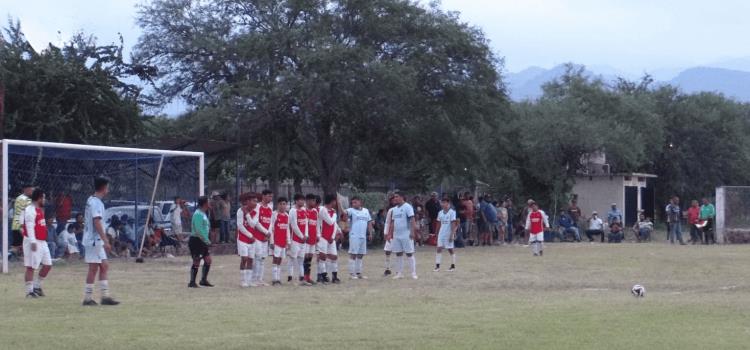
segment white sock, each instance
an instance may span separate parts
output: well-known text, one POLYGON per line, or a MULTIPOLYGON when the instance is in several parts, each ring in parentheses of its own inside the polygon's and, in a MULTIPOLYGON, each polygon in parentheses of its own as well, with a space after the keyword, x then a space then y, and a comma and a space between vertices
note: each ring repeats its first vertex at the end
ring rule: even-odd
POLYGON ((350 258, 348 262, 348 267, 349 273, 353 275, 357 273, 357 269, 356 264, 357 260, 356 259, 352 259, 350 258))
POLYGON ((318 271, 323 274, 327 273, 327 266, 328 262, 324 260, 319 260, 317 265, 318 267, 318 271))
POLYGON ((296 257, 298 258, 295 258, 298 264, 298 266, 299 276, 303 276, 304 272, 304 258, 296 257))
POLYGON ((403 256, 397 256, 397 271, 400 275, 403 271, 403 256))
POLYGON ((360 258, 355 260, 355 270, 357 274, 362 274, 363 266, 363 259, 360 258))
POLYGON ((29 281, 25 282, 25 288, 27 293, 32 293, 34 290, 34 286, 32 281, 29 281))
POLYGON ((103 298, 105 297, 109 297, 109 291, 108 280, 101 280, 99 281, 100 285, 100 290, 103 298))
POLYGON ((44 279, 45 278, 37 275, 34 279, 33 284, 33 288, 37 289, 41 289, 42 287, 42 283, 44 279))
POLYGON ((240 280, 241 284, 243 284, 248 283, 247 278, 246 270, 242 269, 240 269, 240 280))
POLYGON ((293 276, 294 274, 294 267, 296 263, 296 258, 292 257, 288 257, 287 264, 288 277, 289 276, 293 276))
POLYGON ((391 268, 391 257, 390 255, 386 255, 385 258, 385 268, 386 270, 390 270, 391 268))
POLYGON ((265 258, 263 257, 260 258, 259 274, 258 279, 259 281, 263 281, 264 275, 264 262, 265 258))
POLYGON ((436 253, 435 261, 436 265, 442 264, 441 263, 442 257, 442 253, 436 253))
POLYGON ((451 255, 451 262, 454 266, 456 263, 456 254, 454 253, 452 254, 451 255))
POLYGON ((274 263, 272 267, 273 281, 278 281, 280 280, 280 276, 279 270, 280 272, 280 266, 275 264, 274 263))
POLYGON ((87 301, 92 299, 92 296, 94 288, 94 284, 87 284, 89 283, 85 284, 84 295, 84 300, 86 300, 87 301))
POLYGON ((415 256, 410 256, 412 257, 408 257, 412 273, 412 275, 416 275, 416 260, 415 256))
POLYGON ((334 260, 330 262, 331 266, 327 269, 331 272, 334 272, 338 273, 338 260, 334 260))

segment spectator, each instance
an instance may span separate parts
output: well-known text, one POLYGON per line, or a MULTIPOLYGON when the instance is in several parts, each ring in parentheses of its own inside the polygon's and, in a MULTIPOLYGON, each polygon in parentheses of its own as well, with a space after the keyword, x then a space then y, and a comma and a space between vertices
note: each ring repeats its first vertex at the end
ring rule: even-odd
POLYGON ((579 230, 575 222, 567 210, 560 210, 560 216, 558 220, 559 230, 561 240, 566 239, 568 233, 572 233, 576 242, 581 242, 580 234, 579 230))
POLYGON ((617 223, 621 225, 622 225, 623 221, 623 217, 622 213, 617 207, 616 203, 612 203, 611 208, 607 215, 607 223, 608 225, 612 225, 613 223, 617 223))
POLYGON ((702 199, 703 204, 700 209, 700 219, 706 221, 705 225, 702 230, 704 234, 704 244, 709 244, 709 240, 711 244, 715 244, 714 225, 714 220, 716 215, 716 211, 714 205, 706 198, 702 199))
POLYGON ((505 242, 506 238, 507 227, 509 215, 508 216, 507 200, 503 200, 505 201, 500 202, 497 208, 498 228, 498 243, 501 244, 505 242))
POLYGON ((70 220, 72 213, 73 200, 70 195, 61 191, 60 193, 59 191, 55 200, 55 215, 58 223, 56 233, 59 234, 65 230, 67 222, 70 220))
POLYGON ((437 234, 436 230, 437 222, 437 217, 441 209, 440 202, 437 198, 438 196, 437 192, 433 192, 430 194, 430 198, 425 205, 425 208, 428 214, 428 217, 430 221, 429 230, 429 234, 437 234))
POLYGON ((231 204, 228 198, 228 193, 223 193, 220 197, 220 211, 221 215, 220 232, 220 242, 230 243, 230 231, 231 209, 231 204))
POLYGON ((604 230, 603 232, 604 223, 602 219, 598 217, 598 213, 596 211, 592 211, 592 216, 589 220, 589 227, 586 231, 586 235, 591 243, 594 241, 593 236, 596 235, 600 235, 602 244, 604 241, 604 230))
POLYGON ((688 224, 690 228, 690 241, 693 245, 698 244, 703 240, 701 231, 698 226, 700 219, 700 211, 699 202, 696 200, 692 200, 691 205, 687 212, 687 216, 688 224))
POLYGON ((505 203, 506 210, 507 210, 506 233, 506 243, 512 243, 513 239, 514 229, 515 209, 514 211, 512 199, 508 198, 505 203))
POLYGON ((112 254, 116 257, 120 256, 117 247, 118 247, 119 243, 117 239, 120 235, 119 230, 121 226, 120 223, 120 219, 117 215, 113 215, 109 221, 109 225, 106 230, 107 237, 109 242, 110 246, 114 248, 112 254))
POLYGON ((120 220, 124 225, 122 230, 124 234, 120 234, 120 240, 127 243, 131 244, 131 257, 137 250, 136 242, 135 221, 133 218, 129 218, 127 215, 123 215, 120 220))
POLYGON ((23 216, 26 207, 32 203, 30 196, 35 188, 30 185, 22 185, 22 193, 16 197, 13 203, 13 216, 11 229, 12 231, 12 236, 10 241, 10 245, 12 249, 17 255, 21 255, 22 251, 21 247, 23 242, 22 228, 23 216))
POLYGON ((419 196, 415 196, 412 201, 412 205, 415 215, 415 222, 417 229, 414 236, 415 243, 422 247, 423 244, 423 230, 425 226, 425 220, 426 214, 425 209, 421 202, 421 198, 419 196))
POLYGON ((78 247, 79 254, 81 255, 85 254, 85 249, 82 243, 84 228, 84 218, 83 214, 79 213, 76 216, 74 223, 70 224, 70 227, 72 227, 72 232, 74 233, 78 247))
POLYGON ((58 257, 57 246, 57 238, 54 213, 49 216, 50 217, 46 217, 47 238, 47 242, 50 253, 52 259, 56 259, 58 257))
POLYGON ((580 221, 582 216, 582 212, 580 208, 578 207, 577 203, 577 199, 573 198, 575 199, 572 199, 567 211, 573 221, 574 224, 577 228, 580 224, 580 221))
POLYGON ((491 196, 487 194, 481 199, 479 211, 480 216, 480 229, 481 235, 480 240, 482 246, 488 245, 492 245, 493 234, 496 234, 498 222, 498 215, 497 210, 491 202, 491 196))
POLYGON ((171 225, 172 233, 176 235, 181 235, 183 232, 182 217, 183 217, 182 213, 183 209, 183 200, 179 197, 174 197, 174 204, 170 212, 170 221, 171 225))
POLYGON ((465 192, 461 200, 461 232, 462 240, 467 240, 470 246, 474 244, 472 227, 475 219, 475 209, 474 204, 472 200, 470 192, 465 192))
POLYGON ((621 224, 619 222, 615 222, 610 225, 610 232, 608 236, 608 243, 621 243, 624 237, 622 230, 621 224))
POLYGON ((675 237, 679 241, 681 245, 686 245, 682 238, 681 225, 682 213, 681 209, 679 205, 679 197, 673 196, 670 203, 667 207, 667 218, 670 226, 669 239, 672 244, 676 243, 675 242, 675 237))
POLYGON ((653 231, 653 222, 642 213, 639 214, 639 219, 634 226, 634 230, 636 233, 636 237, 638 242, 651 241, 651 234, 653 231))
POLYGON ((75 226, 71 224, 59 235, 57 240, 58 246, 63 252, 64 257, 73 259, 78 258, 79 255, 78 242, 75 235, 75 226))

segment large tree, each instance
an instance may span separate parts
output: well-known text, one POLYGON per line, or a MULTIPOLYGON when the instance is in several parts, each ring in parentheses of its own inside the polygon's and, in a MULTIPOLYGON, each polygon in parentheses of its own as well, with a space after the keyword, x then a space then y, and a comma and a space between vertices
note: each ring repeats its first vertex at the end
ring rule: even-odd
POLYGON ((3 125, 3 137, 64 142, 109 144, 131 142, 141 129, 141 117, 137 101, 140 90, 136 85, 124 82, 129 77, 140 74, 149 74, 143 67, 130 65, 123 62, 122 45, 98 45, 94 38, 79 33, 61 47, 50 45, 40 51, 35 50, 25 38, 18 22, 10 22, 0 37, 0 85, 5 89, 5 117, 3 125))
MULTIPOLYGON (((225 137, 254 145, 261 144, 301 155, 314 168, 309 172, 318 178, 325 192, 334 192, 343 180, 367 182, 361 174, 369 173, 402 177, 418 172, 444 170, 448 173, 475 158, 478 149, 471 140, 475 130, 497 118, 506 100, 498 72, 499 62, 493 55, 481 31, 459 22, 457 15, 440 11, 437 6, 423 7, 415 2, 399 0, 276 1, 261 0, 190 1, 186 0, 156 0, 141 8, 139 20, 144 32, 135 51, 141 63, 158 67, 154 103, 163 103, 174 97, 181 97, 197 108, 212 108, 219 112, 212 117, 214 124, 233 130, 225 137)), ((278 174, 279 155, 271 155, 265 173, 278 174)))

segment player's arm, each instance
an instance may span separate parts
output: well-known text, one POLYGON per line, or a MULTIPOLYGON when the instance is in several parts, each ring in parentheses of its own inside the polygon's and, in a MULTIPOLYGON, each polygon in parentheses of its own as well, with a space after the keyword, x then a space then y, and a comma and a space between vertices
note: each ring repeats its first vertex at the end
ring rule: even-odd
POLYGON ((370 217, 368 222, 367 231, 367 237, 368 241, 372 241, 373 237, 374 225, 374 220, 370 217))
POLYGON ((102 220, 103 219, 99 216, 100 217, 94 217, 93 219, 93 223, 94 227, 100 238, 103 242, 104 246, 107 251, 111 250, 111 246, 108 239, 107 238, 106 234, 102 220))
POLYGON ((332 217, 328 214, 328 210, 324 209, 319 211, 319 218, 327 224, 332 225, 336 224, 335 215, 334 213, 334 217, 332 217))
POLYGON ((259 230, 260 232, 266 236, 269 236, 269 232, 260 222, 260 210, 256 210, 255 213, 256 211, 255 217, 253 216, 249 213, 246 215, 247 221, 250 226, 255 228, 259 230))
POLYGON ((531 222, 530 221, 530 215, 527 215, 526 217, 525 226, 524 226, 527 231, 530 229, 531 222))
POLYGON ((270 234, 269 240, 269 244, 273 245, 274 243, 274 236, 273 232, 275 229, 275 222, 277 219, 277 213, 275 210, 272 214, 269 228, 270 227, 269 231, 273 234, 270 234))
POLYGON ((417 226, 416 220, 414 215, 413 215, 408 219, 409 221, 409 227, 411 228, 410 233, 410 239, 415 239, 416 233, 418 229, 417 226))
POLYGON ((542 216, 543 216, 544 225, 546 228, 550 228, 549 219, 545 212, 542 216))
POLYGON ((288 249, 291 245, 291 230, 290 225, 287 225, 286 233, 286 237, 287 247, 288 249))
POLYGON ((392 240, 393 224, 392 216, 392 212, 390 209, 387 213, 386 218, 386 224, 384 230, 385 237, 388 241, 392 240))
POLYGON ((460 223, 458 222, 460 221, 455 218, 453 218, 453 220, 451 222, 451 233, 450 240, 452 241, 456 239, 456 233, 460 223))
POLYGON ((245 236, 251 239, 251 241, 254 241, 254 237, 252 235, 247 229, 244 224, 244 220, 243 217, 244 213, 242 209, 243 208, 239 208, 236 214, 236 225, 239 232, 245 236))
POLYGON ((35 231, 36 217, 36 211, 34 205, 30 205, 22 212, 23 218, 23 225, 25 225, 26 230, 27 234, 27 238, 31 244, 31 251, 36 252, 37 248, 35 231))
POLYGON ((306 233, 302 232, 302 231, 299 227, 297 220, 297 211, 298 210, 294 209, 290 212, 289 217, 290 225, 289 225, 293 234, 299 238, 304 240, 305 238, 306 233))

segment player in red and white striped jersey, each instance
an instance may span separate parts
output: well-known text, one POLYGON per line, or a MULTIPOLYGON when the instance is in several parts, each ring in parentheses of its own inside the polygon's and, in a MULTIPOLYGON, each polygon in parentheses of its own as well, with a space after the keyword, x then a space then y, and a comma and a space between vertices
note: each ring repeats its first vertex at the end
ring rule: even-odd
POLYGON ((51 269, 52 265, 51 257, 47 242, 48 227, 46 225, 44 214, 45 194, 43 190, 36 188, 31 195, 31 204, 26 207, 22 216, 22 226, 24 261, 24 266, 26 267, 25 276, 26 297, 35 298, 44 296, 42 289, 42 282, 46 277, 51 269), (39 269, 40 264, 42 266, 37 277, 34 276, 35 270, 39 269))
POLYGON ((289 215, 290 229, 292 238, 290 248, 288 251, 289 255, 288 264, 288 282, 292 282, 295 268, 299 270, 298 275, 299 281, 304 284, 304 275, 306 270, 303 263, 305 255, 305 244, 308 234, 307 226, 308 222, 305 206, 305 197, 301 194, 295 194, 294 199, 294 207, 290 210, 289 215))
POLYGON ((254 193, 245 193, 240 196, 242 207, 238 209, 236 214, 237 228, 237 242, 238 254, 241 258, 240 270, 241 274, 241 286, 244 287, 256 286, 253 265, 254 259, 258 254, 257 250, 263 246, 257 244, 259 240, 265 237, 261 232, 262 226, 257 220, 259 207, 257 203, 258 195, 254 193))
MULTIPOLYGON (((273 213, 273 192, 267 189, 262 191, 261 197, 258 210, 258 219, 262 227, 261 231, 264 232, 270 239, 271 229, 271 221, 273 213)), ((266 257, 270 255, 269 245, 267 241, 260 241, 255 244, 259 245, 255 258, 253 271, 254 273, 256 283, 261 286, 267 286, 263 279, 264 271, 264 262, 266 257)))
POLYGON ((277 211, 274 211, 271 221, 272 234, 271 237, 271 242, 273 246, 273 270, 272 285, 281 285, 280 276, 280 267, 283 257, 285 256, 291 240, 290 234, 289 215, 287 212, 288 200, 282 196, 277 202, 277 211))
MULTIPOLYGON (((314 284, 310 277, 312 261, 313 257, 316 252, 316 248, 319 236, 319 227, 318 223, 319 215, 319 200, 317 196, 309 193, 306 197, 306 201, 307 209, 306 207, 308 237, 305 243, 305 254, 304 263, 306 267, 305 272, 305 279, 307 283, 311 285, 314 284)), ((320 273, 320 265, 317 265, 318 273, 320 273)))
POLYGON ((336 240, 341 235, 341 231, 338 225, 336 212, 337 202, 336 195, 330 194, 325 196, 324 206, 320 207, 319 212, 319 226, 321 234, 317 245, 318 255, 318 266, 322 267, 317 279, 324 283, 329 283, 327 271, 330 271, 332 275, 330 282, 337 284, 341 282, 338 276, 338 268, 336 240))

